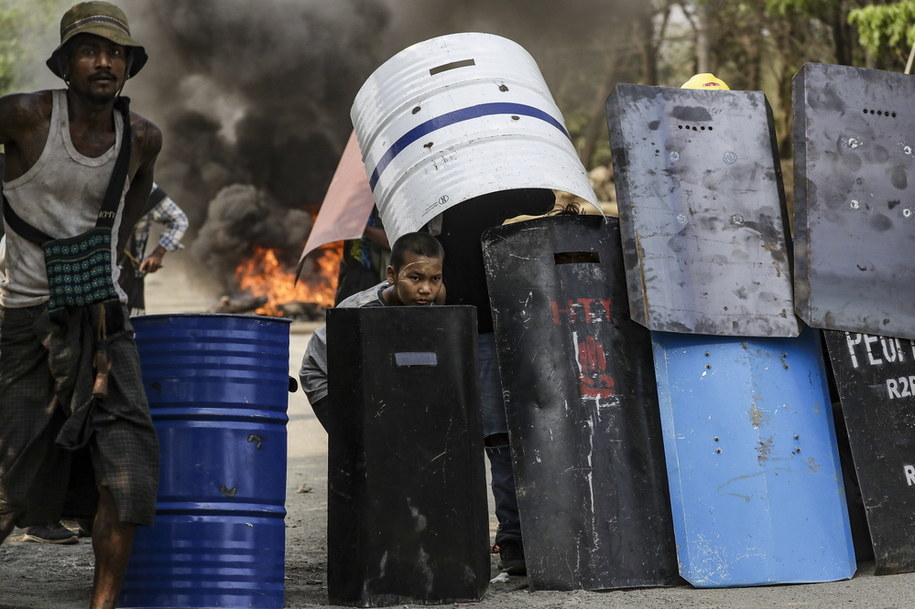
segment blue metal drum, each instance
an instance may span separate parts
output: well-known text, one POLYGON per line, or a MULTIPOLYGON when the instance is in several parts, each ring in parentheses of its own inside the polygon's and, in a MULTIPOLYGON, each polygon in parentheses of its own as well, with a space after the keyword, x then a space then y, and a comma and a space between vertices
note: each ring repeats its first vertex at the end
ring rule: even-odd
POLYGON ((720 587, 830 581, 853 577, 856 565, 819 336, 808 328, 797 338, 741 338, 652 332, 652 340, 680 574, 695 587, 720 587))
POLYGON ((289 319, 244 315, 153 315, 132 318, 151 415, 160 439, 161 466, 155 527, 139 527, 118 608, 237 608, 282 609, 284 605, 285 506, 286 482, 289 319))

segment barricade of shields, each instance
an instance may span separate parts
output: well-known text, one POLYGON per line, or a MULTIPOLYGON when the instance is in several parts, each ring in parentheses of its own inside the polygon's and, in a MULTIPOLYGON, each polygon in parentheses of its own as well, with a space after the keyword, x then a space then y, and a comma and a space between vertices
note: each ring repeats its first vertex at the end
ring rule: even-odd
POLYGON ((589 213, 550 213, 508 224, 510 204, 525 188, 573 192, 586 208, 597 200, 566 148, 543 144, 566 131, 544 86, 542 99, 517 97, 508 75, 480 58, 492 56, 530 68, 533 63, 506 41, 476 34, 446 37, 408 49, 371 79, 354 104, 353 119, 379 212, 391 239, 415 229, 442 235, 446 260, 467 262, 461 278, 445 276, 449 302, 476 305, 476 323, 448 319, 447 306, 424 311, 334 311, 329 342, 331 393, 353 436, 331 436, 328 565, 332 601, 367 606, 415 601, 430 603, 479 599, 485 593, 482 452, 477 352, 471 339, 491 313, 529 584, 534 589, 593 590, 689 584, 703 588, 847 580, 856 572, 856 560, 873 556, 878 574, 915 570, 915 521, 908 497, 915 480, 912 452, 915 390, 915 241, 911 237, 912 217, 913 76, 809 63, 795 77, 795 158, 794 235, 790 228, 771 112, 762 92, 682 89, 619 84, 606 103, 620 218, 589 213), (503 177, 496 169, 504 155, 540 161, 503 177), (446 224, 463 213, 469 236, 458 250, 446 224), (555 160, 544 171, 537 145, 555 160), (413 74, 417 75, 386 83, 385 74, 413 74), (463 289, 468 276, 484 287, 463 289), (495 130, 513 137, 486 138, 495 130))
POLYGON ((681 576, 699 587, 838 580, 854 575, 855 557, 874 558, 876 574, 911 571, 915 522, 909 505, 911 424, 905 412, 911 404, 914 271, 908 262, 915 253, 910 224, 912 194, 907 178, 915 133, 905 101, 915 92, 912 76, 841 66, 806 64, 794 80, 794 237, 779 232, 787 217, 770 114, 759 93, 618 85, 606 108, 614 156, 630 301, 637 320, 651 330, 681 576))

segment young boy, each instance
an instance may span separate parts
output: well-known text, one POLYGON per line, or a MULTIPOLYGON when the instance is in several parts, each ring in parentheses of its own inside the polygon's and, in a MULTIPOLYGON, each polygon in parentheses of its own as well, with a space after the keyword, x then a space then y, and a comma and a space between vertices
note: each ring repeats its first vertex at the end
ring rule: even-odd
MULTIPOLYGON (((443 303, 445 294, 442 276, 444 252, 439 242, 427 232, 406 233, 396 240, 392 247, 390 262, 386 269, 386 281, 349 297, 338 304, 336 308, 348 308, 394 306, 423 306, 443 303)), ((320 423, 327 431, 329 413, 331 409, 328 395, 326 326, 321 326, 314 333, 306 349, 299 375, 302 387, 320 423)))

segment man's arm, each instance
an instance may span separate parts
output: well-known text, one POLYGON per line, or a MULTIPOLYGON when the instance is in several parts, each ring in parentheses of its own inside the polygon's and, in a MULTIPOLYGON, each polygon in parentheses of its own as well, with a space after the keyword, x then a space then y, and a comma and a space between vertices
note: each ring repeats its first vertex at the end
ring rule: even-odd
POLYGON ((20 93, 0 97, 0 142, 5 148, 5 174, 11 180, 19 177, 35 164, 43 151, 49 130, 51 99, 50 91, 26 94, 20 93))
POLYGON ((390 245, 386 234, 382 228, 370 226, 366 226, 363 233, 363 236, 376 245, 382 248, 390 250, 390 245))
POLYGON ((0 97, 0 144, 5 146, 14 145, 16 141, 17 129, 21 127, 26 112, 23 104, 25 96, 21 94, 11 94, 0 97))
POLYGON ((299 373, 300 385, 305 393, 318 421, 327 432, 332 422, 330 401, 328 397, 326 326, 321 326, 315 330, 308 344, 299 373))
POLYGON ((140 266, 140 272, 153 273, 162 268, 162 260, 168 251, 176 251, 182 247, 180 242, 189 225, 186 214, 181 209, 170 197, 166 197, 150 211, 147 217, 156 222, 165 225, 166 229, 161 234, 157 245, 151 254, 145 257, 140 266))
POLYGON ((160 130, 152 122, 131 112, 131 121, 133 142, 132 153, 139 159, 138 168, 131 181, 130 187, 125 197, 125 205, 118 237, 118 247, 124 247, 135 225, 142 215, 154 182, 154 168, 157 156, 161 149, 162 139, 160 130))
POLYGON ((326 397, 328 391, 327 382, 327 359, 326 326, 321 326, 315 330, 306 348, 299 373, 300 384, 310 402, 316 402, 326 397))

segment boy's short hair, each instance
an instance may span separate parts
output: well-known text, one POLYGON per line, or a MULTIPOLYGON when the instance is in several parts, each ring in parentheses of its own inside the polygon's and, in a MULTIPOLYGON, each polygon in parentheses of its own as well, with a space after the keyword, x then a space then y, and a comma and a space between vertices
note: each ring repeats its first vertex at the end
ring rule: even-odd
POLYGON ((433 258, 444 259, 444 249, 438 240, 427 232, 413 232, 404 234, 397 239, 392 246, 391 251, 390 264, 395 270, 399 270, 403 266, 405 259, 407 253, 412 253, 418 256, 433 258))

